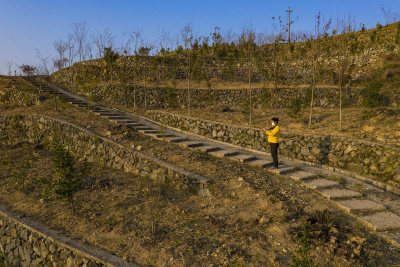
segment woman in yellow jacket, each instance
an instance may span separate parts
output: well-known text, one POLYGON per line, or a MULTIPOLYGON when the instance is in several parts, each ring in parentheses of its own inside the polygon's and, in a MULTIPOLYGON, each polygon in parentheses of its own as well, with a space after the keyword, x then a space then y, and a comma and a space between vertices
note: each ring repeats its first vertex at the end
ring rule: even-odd
POLYGON ((271 119, 271 123, 272 127, 269 130, 263 129, 264 134, 268 135, 268 141, 270 145, 271 154, 273 161, 273 167, 278 168, 278 153, 279 141, 279 137, 280 129, 278 125, 279 119, 277 118, 273 118, 271 119))

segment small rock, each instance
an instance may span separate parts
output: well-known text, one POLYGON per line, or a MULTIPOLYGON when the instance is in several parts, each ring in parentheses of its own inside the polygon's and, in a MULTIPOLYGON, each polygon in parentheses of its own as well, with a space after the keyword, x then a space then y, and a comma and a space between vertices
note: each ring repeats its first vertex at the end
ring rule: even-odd
POLYGON ((269 221, 268 218, 267 218, 264 216, 263 216, 259 219, 259 223, 262 224, 267 223, 269 221))

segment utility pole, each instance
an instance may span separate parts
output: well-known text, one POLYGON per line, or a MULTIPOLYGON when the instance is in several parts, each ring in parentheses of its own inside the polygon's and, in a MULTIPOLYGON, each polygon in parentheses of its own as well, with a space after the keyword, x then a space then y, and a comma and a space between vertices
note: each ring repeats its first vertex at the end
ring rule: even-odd
POLYGON ((293 11, 289 6, 288 10, 285 11, 288 13, 288 42, 290 45, 290 35, 291 31, 290 30, 291 24, 291 20, 290 16, 291 18, 291 14, 293 11))

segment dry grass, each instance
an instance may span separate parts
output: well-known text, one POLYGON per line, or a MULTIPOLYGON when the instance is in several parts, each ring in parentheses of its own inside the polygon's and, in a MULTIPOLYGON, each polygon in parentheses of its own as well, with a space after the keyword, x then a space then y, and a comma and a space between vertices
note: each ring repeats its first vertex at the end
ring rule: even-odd
MULTIPOLYGON (((387 252, 386 245, 380 243, 372 236, 360 228, 348 217, 337 212, 318 196, 287 181, 282 181, 280 185, 275 178, 257 177, 254 171, 242 169, 243 180, 237 178, 232 170, 232 176, 216 182, 213 187, 213 197, 207 198, 191 195, 162 184, 116 170, 98 168, 94 165, 90 175, 85 181, 83 190, 76 195, 77 210, 76 214, 72 214, 67 203, 51 198, 44 201, 41 192, 41 187, 35 183, 36 178, 45 176, 52 177, 51 164, 51 153, 39 147, 35 148, 29 145, 1 146, 2 156, 0 175, 0 201, 11 209, 24 213, 61 231, 72 237, 105 249, 127 259, 154 266, 217 265, 259 266, 264 265, 285 265, 289 264, 298 247, 297 238, 301 231, 300 225, 309 220, 317 222, 312 234, 312 256, 316 264, 321 265, 332 263, 336 266, 349 266, 359 263, 392 264, 400 259, 392 252, 387 252), (38 159, 32 163, 24 189, 18 190, 13 187, 7 174, 12 169, 11 165, 4 164, 5 154, 10 161, 16 162, 26 160, 32 153, 36 153, 38 159), (353 248, 345 243, 350 239, 362 240, 362 258, 352 256, 353 248), (330 222, 321 222, 318 210, 328 210, 330 222), (325 234, 321 238, 318 226, 325 230, 325 234)), ((220 166, 230 163, 219 162, 220 166)))
MULTIPOLYGON (((288 133, 328 135, 354 138, 400 146, 400 108, 379 108, 368 110, 353 108, 343 109, 343 130, 339 132, 339 113, 338 109, 327 109, 315 108, 313 114, 313 122, 311 130, 308 127, 308 110, 302 111, 302 116, 298 119, 291 118, 287 114, 287 110, 281 109, 277 110, 273 109, 254 109, 252 124, 248 124, 248 116, 242 114, 239 110, 229 109, 225 112, 221 112, 222 108, 218 106, 201 109, 192 109, 191 114, 195 114, 195 117, 231 124, 243 126, 249 126, 261 128, 269 125, 271 117, 279 117, 282 131, 288 133)), ((170 110, 171 112, 183 115, 188 115, 187 110, 177 110, 170 110)))
MULTIPOLYGON (((40 186, 35 182, 38 177, 52 177, 52 154, 45 149, 29 145, 1 146, 0 189, 0 201, 11 209, 19 211, 62 231, 68 235, 115 253, 120 256, 144 264, 159 266, 210 265, 255 266, 276 265, 289 265, 298 248, 297 237, 301 231, 300 226, 320 210, 329 210, 336 224, 329 225, 329 238, 334 238, 334 242, 316 236, 312 240, 312 256, 317 265, 351 266, 355 264, 392 265, 400 262, 397 250, 392 250, 343 213, 339 212, 320 196, 287 179, 270 175, 265 171, 222 159, 215 159, 206 154, 149 138, 115 125, 104 119, 65 103, 58 103, 58 112, 54 108, 53 99, 49 99, 40 105, 31 107, 0 106, 0 115, 29 114, 46 114, 59 117, 81 125, 103 135, 109 132, 113 138, 127 145, 141 145, 143 151, 199 174, 212 178, 214 182, 211 187, 212 197, 205 198, 177 190, 173 187, 120 171, 92 166, 92 172, 86 180, 83 190, 76 195, 77 211, 75 215, 70 211, 68 204, 54 198, 43 200, 40 186), (32 161, 23 189, 16 189, 11 183, 10 172, 13 166, 4 164, 5 154, 14 164, 30 159, 34 152, 37 156, 37 160, 32 161), (362 257, 353 257, 354 248, 349 245, 353 239, 362 241, 362 257)), ((318 233, 320 222, 312 233, 318 233)))

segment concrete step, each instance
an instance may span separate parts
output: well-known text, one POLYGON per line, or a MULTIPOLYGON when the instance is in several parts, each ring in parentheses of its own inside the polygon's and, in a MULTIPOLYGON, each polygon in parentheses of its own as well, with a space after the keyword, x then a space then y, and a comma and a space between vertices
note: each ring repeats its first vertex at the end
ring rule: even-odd
POLYGON ((348 213, 351 214, 357 214, 363 212, 374 212, 386 210, 386 207, 382 204, 365 199, 352 199, 350 200, 340 200, 334 201, 337 205, 348 213))
POLYGON ((135 129, 139 132, 143 134, 144 134, 145 131, 154 130, 153 128, 145 126, 141 126, 143 127, 134 127, 134 129, 135 129))
POLYGON ((277 168, 271 168, 268 170, 274 173, 280 175, 284 175, 285 173, 285 175, 289 173, 294 172, 298 169, 292 166, 286 165, 281 165, 280 167, 276 169, 277 168))
POLYGON ((270 166, 272 166, 272 161, 270 161, 263 159, 258 159, 251 161, 247 162, 247 164, 250 164, 248 165, 264 168, 270 166))
POLYGON ((239 151, 231 149, 220 149, 222 150, 218 150, 209 152, 209 154, 214 156, 222 158, 223 157, 228 157, 232 156, 237 155, 240 153, 239 151))
POLYGON ((129 126, 136 127, 140 126, 144 126, 144 125, 140 123, 133 122, 131 123, 125 123, 125 125, 129 127, 129 126))
POLYGON ((214 146, 206 144, 204 144, 201 146, 195 147, 196 150, 200 150, 200 151, 208 153, 209 152, 221 150, 221 148, 214 146))
POLYGON ((388 211, 381 211, 373 214, 360 217, 359 218, 360 221, 375 231, 385 231, 396 230, 400 230, 400 216, 388 211))
POLYGON ((347 189, 341 188, 335 188, 331 189, 327 189, 320 191, 322 195, 328 198, 329 199, 345 199, 361 197, 362 196, 359 192, 347 189))
POLYGON ((153 130, 144 130, 143 133, 146 134, 157 134, 160 132, 157 130, 151 129, 153 130))
POLYGON ((183 142, 188 140, 186 137, 182 137, 176 136, 174 137, 166 138, 167 143, 168 142, 175 143, 183 142))
POLYGON ((319 176, 315 173, 300 170, 288 174, 289 177, 293 179, 298 181, 302 181, 316 178, 319 176))
POLYGON ((107 113, 100 113, 100 116, 104 118, 108 118, 110 116, 118 116, 118 114, 106 112, 107 113))
POLYGON ((176 135, 169 134, 165 134, 159 133, 161 134, 154 134, 150 135, 157 139, 161 139, 164 140, 166 138, 173 137, 176 135))
POLYGON ((188 147, 189 148, 202 146, 203 144, 202 142, 198 141, 186 140, 188 141, 185 141, 177 143, 179 145, 184 147, 188 147))
POLYGON ((228 157, 231 159, 241 162, 248 162, 256 160, 257 158, 254 156, 249 155, 245 154, 237 154, 239 155, 235 155, 228 157))
POLYGON ((120 120, 128 120, 127 117, 119 115, 111 115, 107 116, 109 120, 117 121, 120 120))
POLYGON ((127 120, 119 120, 115 121, 119 124, 123 124, 126 125, 127 124, 136 123, 137 121, 129 119, 125 119, 127 120))
POLYGON ((338 182, 322 178, 318 179, 315 179, 307 181, 305 183, 306 186, 313 189, 322 189, 329 188, 337 186, 339 186, 339 184, 338 182))

